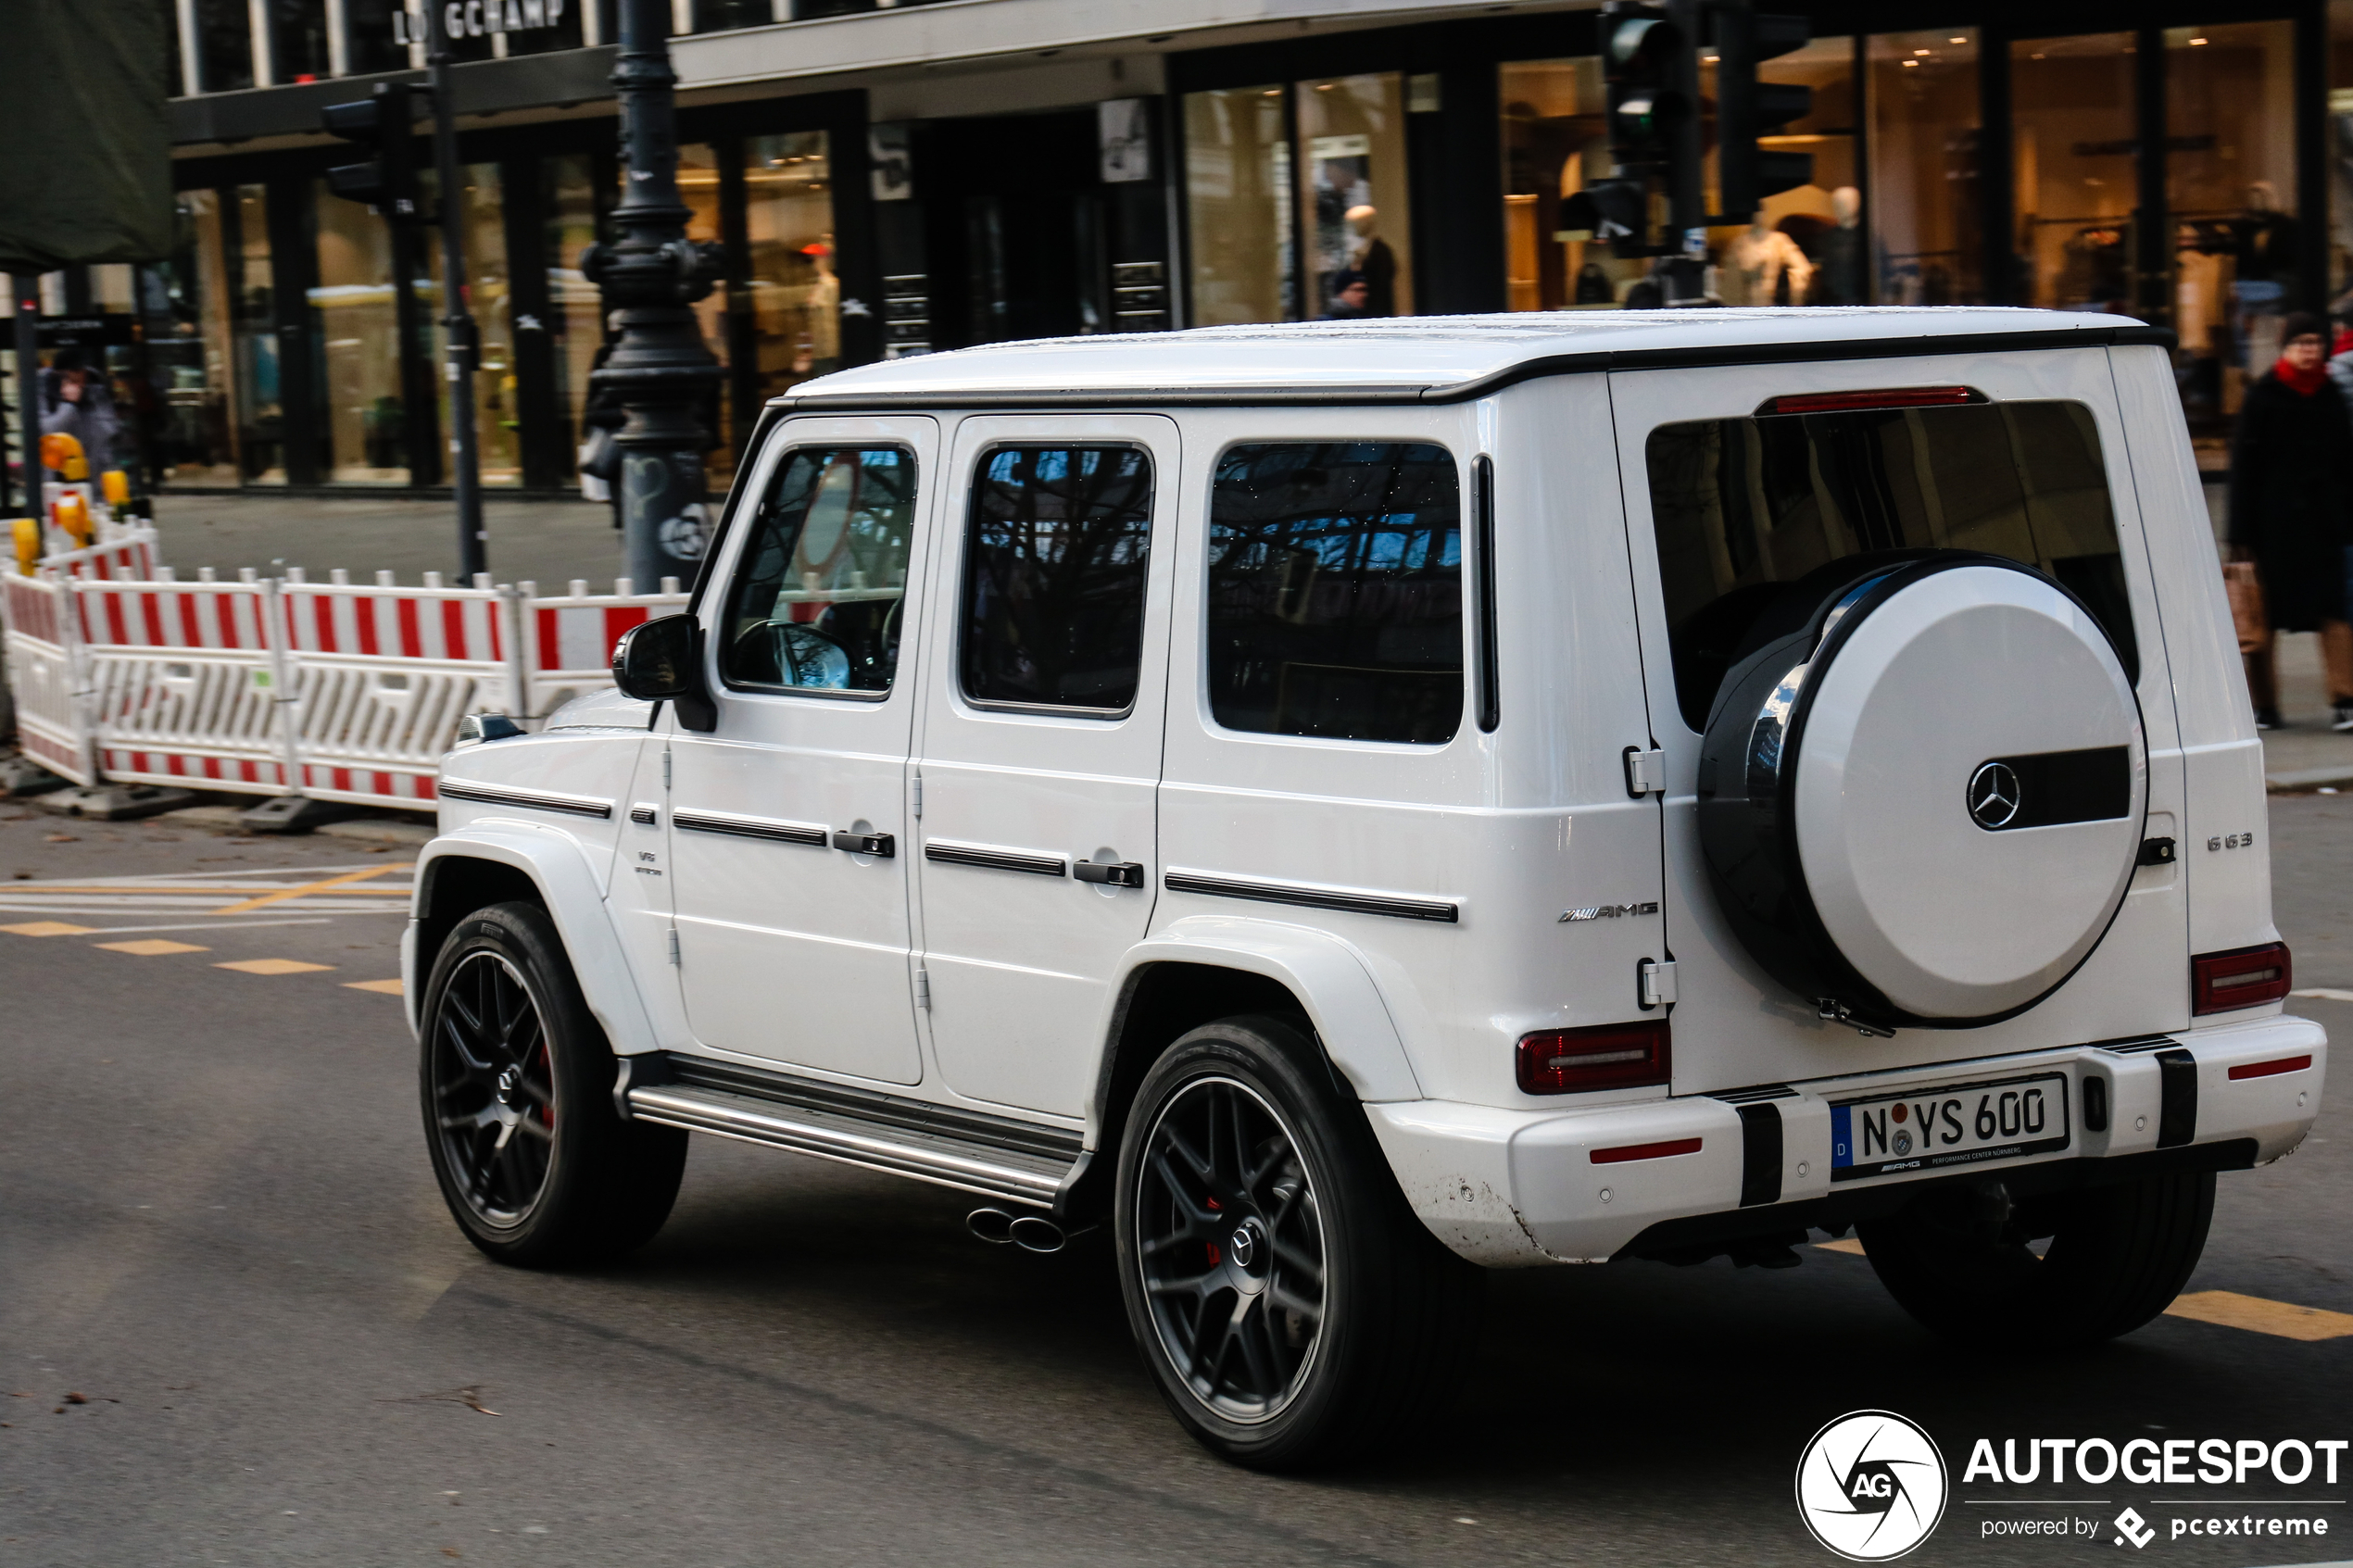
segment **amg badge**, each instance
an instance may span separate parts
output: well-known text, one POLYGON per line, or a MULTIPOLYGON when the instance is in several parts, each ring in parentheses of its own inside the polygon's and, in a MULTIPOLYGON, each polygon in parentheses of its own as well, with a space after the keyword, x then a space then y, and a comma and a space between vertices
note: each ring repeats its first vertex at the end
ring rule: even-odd
POLYGON ((1650 902, 1581 907, 1567 910, 1559 918, 1560 922, 1578 922, 1600 919, 1658 914, 1660 907, 1655 900, 1650 902))

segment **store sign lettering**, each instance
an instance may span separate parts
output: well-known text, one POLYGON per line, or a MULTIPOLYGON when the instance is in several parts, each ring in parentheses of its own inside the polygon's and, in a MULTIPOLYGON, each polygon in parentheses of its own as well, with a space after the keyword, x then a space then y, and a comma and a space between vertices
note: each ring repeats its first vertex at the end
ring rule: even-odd
MULTIPOLYGON (((562 23, 567 0, 448 0, 443 6, 443 21, 447 36, 453 39, 557 27, 562 23)), ((404 9, 392 12, 394 42, 403 44, 430 42, 422 24, 422 16, 404 9)))

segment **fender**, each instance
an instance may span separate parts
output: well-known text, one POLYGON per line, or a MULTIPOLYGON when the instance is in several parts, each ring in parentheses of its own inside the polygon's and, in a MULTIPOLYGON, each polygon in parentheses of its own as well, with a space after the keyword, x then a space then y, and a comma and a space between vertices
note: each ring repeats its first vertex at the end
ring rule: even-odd
POLYGON ((1286 985, 1302 1002, 1330 1059, 1362 1100, 1372 1103, 1424 1098, 1396 1023, 1368 968, 1351 945, 1328 933, 1274 921, 1226 916, 1190 916, 1178 920, 1129 949, 1123 957, 1097 1029, 1105 1044, 1103 1073, 1110 1071, 1112 1030, 1135 972, 1156 962, 1213 964, 1262 975, 1286 985))
POLYGON ((433 839, 419 856, 409 927, 403 939, 404 987, 414 1032, 432 957, 415 951, 420 921, 430 901, 438 864, 451 859, 481 859, 513 867, 535 885, 570 958, 585 1001, 619 1056, 653 1051, 660 1047, 595 874, 576 843, 565 834, 511 822, 461 827, 433 839))

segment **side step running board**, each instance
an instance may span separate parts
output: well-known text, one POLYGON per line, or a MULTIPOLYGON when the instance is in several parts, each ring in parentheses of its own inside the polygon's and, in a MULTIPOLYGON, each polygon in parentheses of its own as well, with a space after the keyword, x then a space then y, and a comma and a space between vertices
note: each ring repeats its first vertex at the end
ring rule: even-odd
POLYGON ((635 1120, 707 1133, 846 1162, 1037 1209, 1051 1209, 1079 1161, 1079 1138, 1060 1129, 927 1106, 921 1102, 688 1058, 628 1058, 617 1096, 635 1120))

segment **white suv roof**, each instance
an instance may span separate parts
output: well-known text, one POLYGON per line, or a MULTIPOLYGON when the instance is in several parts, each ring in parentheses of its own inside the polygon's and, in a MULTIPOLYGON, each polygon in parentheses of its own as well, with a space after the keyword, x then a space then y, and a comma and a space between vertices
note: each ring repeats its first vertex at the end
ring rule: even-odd
POLYGON ((1680 364, 1890 356, 1921 352, 1928 338, 1973 339, 1972 349, 2171 341, 2171 334, 2123 316, 2007 307, 1850 307, 1536 312, 1228 326, 1139 334, 1102 334, 994 345, 862 366, 805 383, 774 405, 795 408, 909 403, 957 404, 1137 402, 1454 401, 1533 374, 1680 364))

